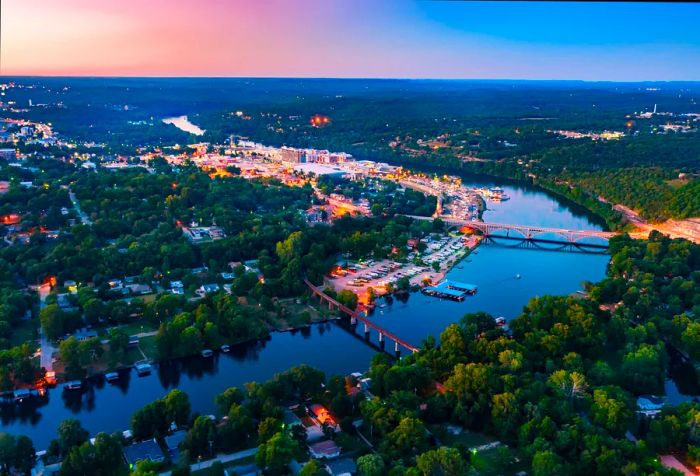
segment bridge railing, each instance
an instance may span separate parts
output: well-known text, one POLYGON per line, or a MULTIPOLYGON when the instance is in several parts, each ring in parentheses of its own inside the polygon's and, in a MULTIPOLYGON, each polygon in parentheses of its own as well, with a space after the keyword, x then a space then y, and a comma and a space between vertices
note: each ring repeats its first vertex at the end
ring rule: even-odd
POLYGON ((373 329, 381 334, 379 335, 387 338, 404 347, 412 352, 418 352, 419 348, 412 345, 396 335, 359 314, 326 294, 319 288, 312 283, 306 278, 304 278, 304 282, 313 293, 333 306, 337 307, 342 312, 348 315, 352 318, 362 322, 368 327, 373 329))

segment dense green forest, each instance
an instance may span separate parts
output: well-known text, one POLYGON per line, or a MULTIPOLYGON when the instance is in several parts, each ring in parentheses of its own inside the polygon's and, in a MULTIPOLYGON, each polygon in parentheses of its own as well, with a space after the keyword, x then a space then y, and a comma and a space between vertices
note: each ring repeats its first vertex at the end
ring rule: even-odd
MULTIPOLYGON (((624 236, 611 240, 612 261, 607 279, 588 288, 588 297, 542 297, 532 299, 519 316, 511 322, 509 334, 487 313, 469 314, 443 331, 438 341, 429 336, 418 353, 396 361, 383 354, 375 355, 369 373, 372 396, 347 392, 353 381, 335 376, 329 378, 308 366, 293 368, 264 383, 249 383, 244 389, 230 388, 216 398, 222 424, 192 413, 187 395, 176 390, 132 415, 132 432, 139 438, 164 438, 172 421, 188 430, 183 446, 186 462, 259 444, 255 463, 268 474, 285 474, 291 460, 306 461, 305 432, 295 425, 283 425, 286 404, 300 400, 323 403, 332 413, 342 431, 324 430, 340 447, 354 450, 360 475, 427 476, 438 474, 495 474, 521 464, 533 475, 675 475, 660 465, 656 454, 679 453, 694 465, 698 463, 700 405, 696 403, 668 406, 653 420, 636 413, 636 395, 661 392, 670 360, 663 338, 689 354, 695 362, 700 356, 699 295, 694 291, 700 282, 700 246, 681 240, 673 240, 654 232, 648 241, 636 241, 624 236), (487 466, 480 454, 461 443, 441 444, 447 423, 473 433, 492 435, 504 444, 495 463, 487 466), (358 431, 374 445, 374 453, 354 440, 358 431)), ((65 458, 61 474, 79 474, 85 464, 108 464, 121 444, 121 437, 101 434, 97 446, 87 446, 88 435, 75 420, 63 422, 49 450, 49 458, 65 458)), ((32 443, 2 434, 7 446, 15 449, 9 464, 21 468, 27 457, 20 449, 32 443)), ((123 474, 122 462, 106 474, 123 474)), ((199 307, 195 321, 208 310, 199 307)), ((172 324, 188 320, 180 314, 172 324)))
MULTIPOLYGON (((442 166, 515 178, 535 177, 539 184, 575 199, 571 193, 547 185, 565 179, 589 194, 600 194, 638 210, 642 216, 651 220, 700 216, 692 174, 700 174, 700 137, 697 132, 698 118, 680 114, 697 113, 694 99, 698 91, 696 83, 613 83, 590 83, 571 81, 416 81, 394 80, 229 79, 133 79, 123 78, 85 79, 45 78, 40 81, 18 77, 18 83, 39 83, 31 89, 17 88, 10 92, 19 105, 31 99, 48 105, 21 113, 32 119, 53 122, 58 132, 72 139, 107 143, 107 152, 131 154, 139 147, 203 141, 222 144, 232 135, 248 137, 265 144, 323 148, 351 153, 357 157, 403 164, 442 166), (564 129, 582 132, 622 131, 626 135, 618 140, 565 139, 550 131, 564 129), (161 123, 163 117, 185 114, 207 132, 200 138, 161 123), (689 133, 660 133, 666 122, 692 126, 689 133), (690 173, 687 189, 662 182, 681 173, 690 173), (313 127, 308 121, 314 114, 326 114, 331 121, 327 127, 313 127), (636 118, 634 113, 651 110, 655 103, 659 110, 676 114, 636 118), (659 176, 636 175, 637 167, 655 167, 659 176), (418 144, 440 138, 438 148, 418 144), (624 194, 614 188, 619 177, 624 194), (464 161, 474 156, 487 162, 464 161)), ((620 216, 596 209, 610 224, 619 224, 620 216)))
MULTIPOLYGON (((99 328, 140 323, 159 330, 156 342, 159 359, 195 354, 204 348, 264 337, 274 328, 310 324, 310 316, 293 314, 276 300, 304 294, 303 276, 319 281, 341 255, 357 258, 390 256, 405 260, 407 239, 442 230, 440 224, 413 220, 396 214, 430 214, 436 199, 408 189, 400 194, 392 184, 363 185, 345 181, 320 185, 341 193, 365 195, 382 207, 374 218, 341 218, 331 226, 309 227, 301 214, 314 202, 311 186, 289 187, 270 179, 247 180, 237 176, 213 178, 191 165, 174 171, 166 166, 151 174, 142 169, 88 172, 54 161, 36 161, 46 171, 19 177, 15 167, 2 167, 2 174, 11 182, 8 192, 0 195, 0 213, 20 215, 20 223, 13 226, 27 240, 0 247, 0 361, 0 389, 5 390, 32 382, 42 373, 31 360, 33 348, 24 341, 33 341, 39 322, 48 337, 56 340, 88 324, 99 328), (230 285, 228 295, 222 291, 192 304, 174 295, 161 295, 147 301, 139 297, 127 298, 109 283, 127 278, 134 283, 167 290, 173 281, 180 281, 191 298, 203 284, 230 285), (225 235, 221 239, 198 244, 187 241, 181 228, 193 222, 221 227, 225 235), (31 319, 37 296, 26 287, 53 281, 55 289, 37 318, 31 319), (83 224, 68 194, 73 193, 88 224, 83 224), (69 295, 63 284, 75 280, 79 292, 69 295), (240 262, 254 260, 257 271, 245 270, 240 262), (33 179, 31 187, 20 185, 18 180, 33 179), (65 293, 64 306, 58 303, 57 294, 65 293), (232 274, 223 280, 222 273, 232 274)), ((111 367, 126 363, 125 336, 111 332, 105 356, 97 340, 82 343, 70 338, 60 347, 68 376, 83 376, 99 356, 111 367)))

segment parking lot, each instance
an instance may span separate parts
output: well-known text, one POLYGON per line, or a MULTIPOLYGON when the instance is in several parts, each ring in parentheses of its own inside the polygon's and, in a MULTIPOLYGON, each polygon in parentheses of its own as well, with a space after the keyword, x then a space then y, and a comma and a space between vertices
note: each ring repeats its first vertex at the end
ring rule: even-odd
POLYGON ((425 281, 436 283, 443 279, 447 271, 470 249, 476 246, 480 240, 474 236, 467 237, 459 236, 455 237, 445 236, 439 239, 428 242, 426 249, 420 256, 425 265, 414 265, 415 252, 410 254, 407 262, 403 263, 388 259, 380 260, 370 260, 364 263, 351 264, 346 268, 335 272, 332 282, 337 291, 348 289, 356 293, 360 298, 361 303, 366 301, 368 288, 372 288, 377 295, 385 294, 387 284, 391 283, 395 285, 400 278, 407 277, 412 285, 420 285, 425 281), (433 261, 440 263, 440 271, 435 271, 432 265, 433 261))

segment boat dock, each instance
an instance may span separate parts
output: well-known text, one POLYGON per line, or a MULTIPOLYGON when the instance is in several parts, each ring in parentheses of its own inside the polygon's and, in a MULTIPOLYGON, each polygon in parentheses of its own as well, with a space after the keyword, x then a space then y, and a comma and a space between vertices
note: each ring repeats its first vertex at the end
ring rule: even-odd
POLYGON ((422 290, 423 293, 432 296, 451 299, 461 301, 468 295, 472 295, 476 293, 477 289, 476 285, 449 280, 444 280, 434 286, 428 286, 422 290))

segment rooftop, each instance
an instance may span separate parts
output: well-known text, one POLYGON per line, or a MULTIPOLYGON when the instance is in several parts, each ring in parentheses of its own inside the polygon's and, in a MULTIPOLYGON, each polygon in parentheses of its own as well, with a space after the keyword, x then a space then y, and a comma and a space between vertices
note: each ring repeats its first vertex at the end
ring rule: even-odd
POLYGON ((308 446, 312 456, 316 458, 331 458, 336 456, 340 454, 340 448, 336 445, 334 441, 330 440, 325 440, 308 446))
POLYGON ((427 287, 425 290, 438 292, 442 294, 457 297, 462 297, 464 293, 463 291, 458 291, 447 287, 441 285, 427 287))
POLYGON ((342 476, 355 474, 357 472, 357 468, 355 462, 350 459, 338 459, 340 460, 330 461, 325 465, 326 470, 330 473, 331 476, 342 476))
POLYGON ((130 465, 134 465, 140 461, 149 460, 156 462, 164 461, 165 457, 162 450, 155 439, 151 439, 124 447, 123 451, 126 462, 130 465))
POLYGON ((313 173, 317 175, 345 175, 347 172, 339 168, 320 164, 316 163, 301 163, 303 164, 296 165, 293 169, 306 173, 313 173))

